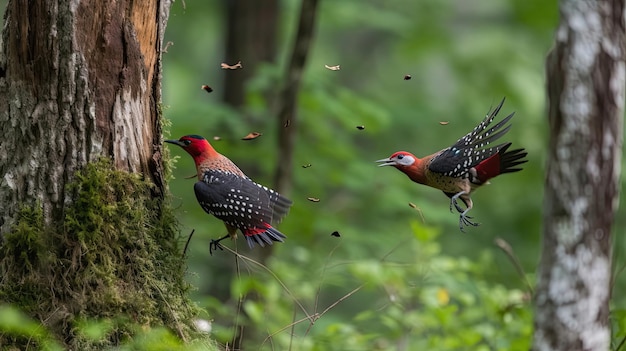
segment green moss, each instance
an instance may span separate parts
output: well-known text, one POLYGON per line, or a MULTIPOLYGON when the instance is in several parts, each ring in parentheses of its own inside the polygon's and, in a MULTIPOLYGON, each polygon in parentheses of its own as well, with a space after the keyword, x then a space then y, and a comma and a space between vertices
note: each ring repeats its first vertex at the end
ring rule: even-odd
MULTIPOLYGON (((139 176, 115 170, 110 161, 104 159, 87 166, 75 175, 75 180, 65 192, 71 197, 62 219, 55 223, 45 223, 40 208, 20 208, 16 223, 0 249, 0 300, 17 306, 44 324, 56 338, 68 348, 86 350, 118 345, 122 340, 132 339, 139 325, 142 329, 165 326, 182 340, 190 340, 196 337, 191 321, 199 312, 186 296, 189 286, 184 280, 184 265, 177 222, 167 200, 151 196, 151 184, 142 180, 139 176), (80 330, 80 325, 90 320, 115 320, 101 338, 86 337, 80 330)), ((20 338, 11 338, 0 331, 0 345, 20 343, 20 338)))

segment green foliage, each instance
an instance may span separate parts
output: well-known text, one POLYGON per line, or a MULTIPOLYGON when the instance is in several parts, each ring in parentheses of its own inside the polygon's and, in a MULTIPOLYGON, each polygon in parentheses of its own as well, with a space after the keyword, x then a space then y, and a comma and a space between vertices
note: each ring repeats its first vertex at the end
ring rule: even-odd
POLYGON ((177 220, 167 202, 152 196, 151 185, 135 175, 115 170, 109 160, 103 159, 87 166, 75 175, 75 179, 67 188, 71 200, 64 210, 65 217, 62 223, 44 223, 40 208, 24 208, 20 210, 15 225, 1 248, 0 270, 3 278, 0 282, 0 301, 18 306, 30 316, 44 323, 38 328, 47 332, 32 336, 28 331, 36 322, 24 323, 24 329, 16 329, 7 324, 0 329, 0 344, 26 345, 40 341, 43 348, 47 339, 54 338, 70 348, 83 350, 96 349, 116 345, 125 339, 134 340, 138 325, 146 332, 154 327, 165 326, 174 332, 178 338, 187 339, 197 336, 192 323, 198 311, 186 296, 188 285, 184 280, 184 265, 178 238, 177 220), (37 340, 30 341, 30 335, 37 340))
MULTIPOLYGON (((249 276, 243 272, 234 279, 233 300, 254 292, 258 299, 245 301, 239 319, 245 325, 263 325, 256 336, 261 349, 287 349, 291 343, 297 350, 346 350, 359 349, 386 350, 398 345, 410 345, 412 349, 439 350, 520 350, 529 348, 532 322, 528 293, 488 281, 484 273, 493 263, 493 258, 488 251, 482 252, 477 262, 464 257, 453 257, 442 254, 438 239, 440 230, 416 222, 411 223, 414 237, 389 252, 380 252, 374 257, 349 262, 330 254, 321 262, 311 258, 304 265, 315 269, 295 270, 290 262, 275 261, 272 265, 273 273, 283 282, 288 282, 286 288, 273 276, 269 277, 248 261, 241 262, 255 273, 249 276), (310 324, 299 305, 305 306, 308 315, 319 319, 310 324), (328 312, 324 309, 335 304, 328 312)), ((216 320, 237 314, 236 308, 216 311, 216 320)), ((221 342, 227 343, 233 334, 218 333, 221 342)), ((346 243, 340 241, 338 248, 346 243)))
MULTIPOLYGON (((425 333, 422 341, 449 336, 439 349, 455 349, 459 340, 485 348, 477 338, 495 333, 492 349, 527 350, 531 322, 525 300, 525 282, 493 242, 500 237, 510 243, 532 285, 540 253, 541 218, 547 127, 545 100, 545 57, 551 46, 558 18, 558 3, 538 0, 476 1, 431 0, 415 1, 342 0, 321 2, 312 51, 307 61, 297 107, 297 128, 291 213, 279 227, 288 237, 285 243, 276 246, 268 265, 310 310, 322 275, 324 283, 320 303, 325 307, 367 279, 368 286, 317 320, 309 338, 301 338, 307 328, 297 330, 294 349, 311 349, 326 336, 347 349, 370 349, 396 346, 407 328, 425 333), (501 114, 517 113, 506 139, 529 151, 529 161, 522 172, 502 176, 475 193, 472 214, 482 225, 462 235, 458 230, 458 217, 448 211, 449 201, 438 191, 418 186, 393 169, 377 168, 373 162, 401 149, 425 156, 451 144, 471 129, 504 95, 507 99, 501 114), (392 315, 393 304, 381 314, 375 302, 389 299, 386 286, 395 286, 397 298, 411 296, 423 305, 408 310, 405 322, 392 315), (432 275, 423 288, 394 282, 401 277, 417 277, 418 268, 426 269, 439 264, 448 279, 431 286, 432 275), (450 294, 450 303, 444 307, 426 303, 442 288, 450 294), (356 315, 369 322, 385 314, 385 325, 374 323, 381 331, 363 332, 365 322, 354 321, 356 315), (392 266, 375 260, 398 246, 390 258, 407 264, 392 266), (427 262, 417 260, 415 246, 426 241, 427 262), (467 311, 479 312, 483 306, 486 328, 467 311), (341 71, 328 71, 323 65, 341 65, 341 71), (430 318, 441 318, 439 330, 433 327, 430 318), (419 316, 431 324, 423 325, 412 321, 419 316), (337 262, 324 273, 330 256, 337 262), (309 195, 321 199, 317 204, 305 200, 309 195), (329 236, 334 230, 341 233, 340 240, 329 236), (453 273, 444 263, 457 268, 458 276, 453 273), (515 307, 521 298, 524 307, 515 307)), ((276 163, 281 162, 275 141, 277 125, 272 100, 278 90, 290 51, 300 1, 281 0, 278 62, 261 65, 246 86, 247 105, 237 111, 219 101, 224 88, 224 77, 238 73, 218 68, 224 57, 223 8, 217 2, 174 4, 166 38, 175 43, 164 57, 164 94, 174 137, 189 133, 222 137, 213 147, 233 159, 251 178, 271 186, 276 163), (248 143, 238 139, 253 129, 264 135, 248 143), (209 83, 215 91, 209 95, 197 87, 209 83)), ((180 161, 171 189, 175 196, 181 223, 187 231, 197 228, 189 254, 189 281, 198 288, 193 297, 217 320, 214 333, 222 343, 231 339, 235 322, 244 324, 244 336, 256 335, 250 347, 256 348, 267 334, 287 325, 293 318, 293 301, 282 289, 279 300, 246 302, 238 309, 239 293, 257 291, 266 296, 275 278, 245 263, 240 267, 241 275, 236 275, 233 256, 222 252, 207 256, 209 239, 225 235, 222 223, 203 212, 194 200, 193 181, 181 179, 194 173, 193 161, 185 155, 180 161), (245 311, 253 320, 243 321, 245 311)), ((622 274, 615 277, 613 308, 617 311, 626 307, 626 281, 622 274)), ((624 266, 626 235, 615 235, 616 268, 624 266)), ((615 228, 625 228, 626 216, 617 215, 615 228)), ((254 255, 239 243, 242 255, 254 255)), ((318 349, 332 349, 333 345, 321 343, 318 349)), ((275 338, 288 338, 289 328, 275 338)))

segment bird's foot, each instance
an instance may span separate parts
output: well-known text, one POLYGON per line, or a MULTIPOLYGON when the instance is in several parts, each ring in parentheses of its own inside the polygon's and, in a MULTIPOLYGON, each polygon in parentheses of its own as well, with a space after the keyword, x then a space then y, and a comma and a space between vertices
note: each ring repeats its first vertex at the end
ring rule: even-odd
POLYGON ((461 213, 465 210, 458 204, 458 202, 456 198, 452 198, 450 202, 450 212, 453 212, 453 207, 460 213, 461 213))
POLYGON ((465 194, 465 191, 462 191, 454 195, 450 198, 450 212, 453 212, 453 206, 459 213, 463 213, 464 211, 464 209, 458 204, 458 200, 461 195, 465 194))
POLYGON ((211 256, 213 251, 218 249, 219 248, 222 252, 223 250, 223 248, 219 241, 221 241, 226 238, 230 236, 227 233, 227 235, 220 238, 216 240, 214 239, 211 240, 209 248, 210 254, 211 256))
POLYGON ((459 222, 460 230, 461 232, 465 233, 464 227, 467 226, 473 226, 475 227, 480 225, 481 224, 473 221, 473 217, 465 215, 467 211, 464 211, 460 216, 459 222))

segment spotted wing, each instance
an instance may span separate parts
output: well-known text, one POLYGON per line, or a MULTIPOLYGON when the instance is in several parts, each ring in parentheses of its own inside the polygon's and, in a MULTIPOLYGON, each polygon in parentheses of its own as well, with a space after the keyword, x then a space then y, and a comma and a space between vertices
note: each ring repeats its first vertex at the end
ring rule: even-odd
POLYGON ((512 113, 492 127, 488 128, 502 107, 505 100, 504 98, 497 107, 491 112, 487 114, 484 120, 469 133, 461 138, 452 146, 443 150, 438 154, 432 158, 428 167, 431 172, 438 173, 451 177, 462 177, 467 175, 469 170, 477 165, 484 160, 494 155, 504 144, 488 147, 491 143, 507 133, 512 125, 506 125, 515 114, 512 113))
POLYGON ((194 188, 197 199, 201 206, 207 213, 211 214, 230 225, 243 230, 251 228, 265 228, 267 224, 280 221, 287 213, 292 202, 273 190, 254 182, 249 178, 239 176, 229 172, 211 170, 205 172, 202 181, 196 182, 194 188))

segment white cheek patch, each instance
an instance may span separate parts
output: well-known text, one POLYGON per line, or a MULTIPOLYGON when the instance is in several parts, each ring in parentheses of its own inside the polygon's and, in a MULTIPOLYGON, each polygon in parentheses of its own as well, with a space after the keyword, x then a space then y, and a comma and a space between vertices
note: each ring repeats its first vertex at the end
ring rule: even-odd
POLYGON ((415 160, 413 157, 409 156, 405 156, 401 159, 398 159, 396 162, 401 165, 408 166, 412 165, 415 161, 415 160))

